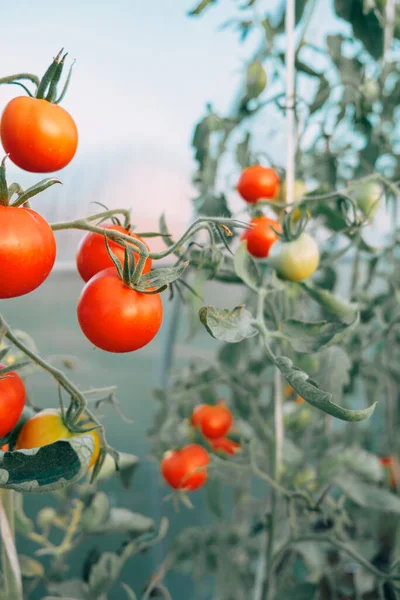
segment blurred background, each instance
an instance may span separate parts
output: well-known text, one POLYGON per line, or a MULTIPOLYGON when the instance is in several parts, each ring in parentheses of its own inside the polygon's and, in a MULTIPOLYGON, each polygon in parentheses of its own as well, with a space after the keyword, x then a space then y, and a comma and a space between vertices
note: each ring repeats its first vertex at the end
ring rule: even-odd
MULTIPOLYGON (((187 13, 192 7, 190 0, 158 0, 70 1, 59 4, 49 0, 21 0, 8 4, 2 15, 2 76, 25 71, 41 75, 62 46, 69 52, 67 66, 76 58, 71 85, 63 104, 77 122, 80 138, 78 152, 72 164, 58 174, 64 185, 52 187, 31 204, 51 222, 71 220, 98 210, 93 202, 100 202, 110 207, 132 207, 132 221, 139 231, 157 230, 159 217, 164 211, 171 231, 176 234, 183 232, 192 214, 192 200, 195 194, 191 181, 194 165, 190 144, 195 124, 204 113, 208 101, 223 114, 229 113, 246 61, 260 42, 257 32, 239 45, 237 33, 230 28, 220 31, 221 25, 232 17, 232 2, 225 0, 200 19, 189 18, 187 13)), ((172 522, 167 545, 182 528, 211 520, 199 493, 194 495, 195 511, 182 510, 177 514, 165 499, 169 492, 162 482, 156 464, 146 461, 147 448, 146 435, 155 406, 151 393, 158 376, 169 320, 170 306, 165 298, 166 319, 156 340, 139 353, 123 356, 108 355, 92 348, 80 332, 75 315, 75 306, 82 284, 74 269, 74 257, 81 234, 77 232, 57 232, 58 250, 57 267, 44 285, 32 294, 12 302, 0 301, 0 310, 13 327, 25 330, 35 339, 43 355, 62 353, 77 356, 79 361, 71 377, 82 387, 110 385, 118 381, 120 406, 133 425, 124 424, 111 409, 106 411, 104 421, 109 442, 120 450, 136 454, 143 460, 132 490, 124 492, 116 482, 109 484, 115 503, 158 519, 166 514, 172 522)), ((255 124, 253 130, 277 164, 283 164, 285 157, 285 126, 280 112, 271 107, 266 123, 255 124)), ((139 590, 162 560, 164 553, 163 545, 156 545, 148 556, 133 559, 122 574, 122 580, 139 590)), ((318 45, 329 31, 350 31, 346 23, 335 21, 329 0, 320 0, 313 15, 308 35, 318 45)), ((176 369, 187 363, 187 357, 205 356, 213 345, 211 338, 201 335, 188 342, 187 333, 181 327, 177 349, 176 369)), ((57 390, 53 382, 42 375, 34 375, 30 385, 31 397, 39 407, 57 404, 57 390)), ((187 577, 173 574, 166 579, 174 600, 196 599, 187 577)), ((41 178, 8 164, 8 180, 28 187, 41 178)), ((257 12, 281 16, 283 0, 266 0, 257 4, 257 12)), ((234 186, 237 173, 227 172, 230 207, 239 206, 234 186)), ((1 86, 0 107, 20 93, 16 86, 1 86)), ((26 503, 26 511, 32 516, 44 501, 33 495, 26 503)), ((210 301, 218 302, 220 287, 210 286, 210 301)), ((115 546, 113 538, 98 543, 100 548, 115 546)), ((86 545, 73 568, 78 573, 86 545)), ((32 550, 25 541, 20 551, 27 554, 32 550)), ((159 248, 160 242, 151 242, 152 248, 159 248)), ((235 306, 235 292, 233 287, 231 302, 235 306)), ((125 597, 116 592, 114 598, 125 597)), ((384 232, 385 223, 379 225, 384 232)))

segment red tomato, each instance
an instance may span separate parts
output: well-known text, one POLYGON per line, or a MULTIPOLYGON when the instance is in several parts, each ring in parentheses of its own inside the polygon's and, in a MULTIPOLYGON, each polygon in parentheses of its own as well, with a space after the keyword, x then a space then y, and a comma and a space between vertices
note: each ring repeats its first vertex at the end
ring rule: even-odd
POLYGON ((49 275, 54 264, 56 256, 56 244, 53 232, 48 223, 37 213, 32 209, 0 206, 0 299, 11 298, 24 295, 32 291, 41 285, 49 275))
POLYGON ((39 173, 44 173, 57 171, 65 167, 73 158, 77 149, 78 139, 77 129, 74 121, 67 111, 61 107, 42 99, 20 96, 10 101, 5 108, 1 120, 0 131, 2 143, 5 151, 16 165, 27 171, 39 173))
MULTIPOLYGON (((82 240, 79 246, 76 258, 77 269, 83 280, 86 282, 99 272, 105 269, 113 266, 113 262, 108 253, 104 237, 98 233, 88 232, 82 240)), ((109 239, 108 243, 111 250, 123 264, 125 251, 123 246, 109 239)), ((141 238, 133 233, 129 233, 124 227, 117 225, 105 225, 103 229, 118 231, 125 234, 129 234, 132 237, 143 241, 141 238)), ((152 260, 147 258, 144 268, 143 273, 150 272, 152 265, 152 260)), ((139 254, 135 253, 136 261, 139 254)), ((149 248, 146 243, 146 247, 149 248)))
POLYGON ((184 491, 193 491, 204 485, 208 478, 208 474, 205 467, 209 464, 210 460, 208 453, 203 447, 195 444, 191 444, 179 450, 171 450, 165 453, 161 463, 161 472, 165 480, 172 488, 184 491))
MULTIPOLYGON (((26 398, 26 392, 24 384, 17 372, 12 371, 0 376, 0 439, 8 434, 17 424, 24 407, 26 398)), ((0 364, 0 369, 5 368, 5 365, 0 364)))
POLYGON ((216 405, 208 405, 204 404, 197 406, 193 412, 191 419, 191 423, 194 427, 198 427, 206 438, 212 439, 222 437, 227 434, 232 425, 233 419, 231 411, 226 406, 224 402, 220 402, 216 405))
POLYGON ((226 437, 222 437, 218 438, 209 440, 210 444, 214 451, 217 451, 231 455, 235 454, 241 450, 241 447, 239 443, 233 441, 226 437))
POLYGON ((119 277, 114 266, 96 274, 85 286, 78 301, 77 312, 78 320, 81 328, 86 337, 96 346, 106 351, 119 353, 134 351, 148 344, 158 332, 162 323, 163 311, 162 304, 159 294, 146 294, 138 292, 126 286, 119 277))
POLYGON ((1 446, 1 448, 0 448, 2 452, 6 452, 9 451, 9 445, 7 444, 3 444, 5 445, 1 446))
POLYGON ((280 233, 282 232, 281 225, 276 221, 265 216, 252 218, 251 223, 252 229, 245 230, 241 237, 242 240, 246 240, 248 252, 254 257, 259 258, 267 258, 271 247, 277 240, 278 236, 271 227, 271 226, 280 233))
POLYGON ((247 168, 242 172, 237 186, 237 190, 244 200, 249 203, 255 203, 262 199, 276 199, 279 190, 280 182, 280 178, 274 169, 262 167, 261 165, 255 165, 247 168))

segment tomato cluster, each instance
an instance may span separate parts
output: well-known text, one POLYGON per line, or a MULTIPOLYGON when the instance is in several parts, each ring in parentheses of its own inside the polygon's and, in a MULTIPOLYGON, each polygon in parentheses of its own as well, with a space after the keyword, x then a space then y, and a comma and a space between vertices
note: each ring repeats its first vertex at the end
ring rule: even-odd
POLYGON ((196 407, 193 412, 191 418, 191 425, 199 430, 203 436, 208 442, 213 450, 232 455, 236 454, 240 449, 240 444, 226 437, 233 425, 233 416, 225 402, 221 401, 215 405, 202 404, 196 407))

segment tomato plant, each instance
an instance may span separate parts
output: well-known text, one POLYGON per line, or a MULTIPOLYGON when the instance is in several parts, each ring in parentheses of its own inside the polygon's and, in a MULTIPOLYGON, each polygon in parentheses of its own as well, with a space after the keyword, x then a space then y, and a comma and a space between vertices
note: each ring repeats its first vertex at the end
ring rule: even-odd
POLYGON ((139 349, 148 344, 157 334, 161 326, 163 313, 162 302, 159 295, 139 292, 128 287, 120 278, 114 266, 98 273, 86 284, 78 300, 77 311, 78 320, 83 333, 94 345, 103 350, 110 352, 131 352, 139 349))
POLYGON ((276 197, 278 193, 280 184, 280 178, 274 169, 264 167, 260 165, 254 165, 247 168, 242 172, 237 185, 237 189, 239 193, 246 202, 253 204, 263 199, 272 199, 276 197))
MULTIPOLYGON (((26 394, 24 383, 16 371, 10 371, 0 377, 0 439, 7 435, 17 424, 25 404, 26 394)), ((0 370, 6 367, 4 364, 0 364, 0 370)))
MULTIPOLYGON (((92 467, 96 462, 99 456, 100 450, 100 442, 98 434, 95 430, 79 433, 70 430, 63 420, 60 410, 58 409, 49 408, 41 411, 29 419, 22 427, 18 435, 15 446, 15 450, 24 450, 46 446, 63 439, 70 439, 76 436, 81 436, 88 435, 93 438, 94 446, 92 455, 88 468, 92 467)), ((89 422, 85 424, 84 428, 88 430, 95 425, 89 422)), ((80 421, 84 420, 83 416, 80 421)))
POLYGON ((161 472, 166 482, 173 488, 178 490, 192 492, 202 487, 207 480, 208 476, 206 468, 210 460, 207 451, 200 445, 192 444, 178 450, 170 450, 164 454, 161 464, 161 472))
POLYGON ((271 246, 278 240, 278 235, 282 230, 280 224, 276 221, 265 216, 260 216, 252 219, 250 223, 251 227, 242 234, 241 239, 246 241, 247 249, 252 256, 258 258, 264 258, 268 257, 271 246))
POLYGON ((220 402, 216 405, 205 405, 205 404, 197 406, 193 412, 191 419, 191 424, 195 427, 199 427, 203 435, 207 438, 219 438, 225 436, 231 428, 233 420, 232 413, 226 406, 224 402, 220 402))
MULTIPOLYGON (((80 275, 85 282, 89 281, 95 274, 113 265, 112 259, 108 253, 104 237, 97 233, 88 232, 82 239, 77 251, 76 260, 77 268, 80 275)), ((124 246, 111 240, 109 242, 109 249, 123 264, 125 251, 124 246)), ((128 234, 135 239, 141 239, 132 232, 128 232, 125 228, 120 225, 105 225, 103 229, 108 230, 118 231, 124 234, 128 234)), ((142 273, 146 273, 151 270, 152 264, 151 259, 147 259, 142 273)), ((138 260, 138 254, 135 252, 135 259, 138 260)))

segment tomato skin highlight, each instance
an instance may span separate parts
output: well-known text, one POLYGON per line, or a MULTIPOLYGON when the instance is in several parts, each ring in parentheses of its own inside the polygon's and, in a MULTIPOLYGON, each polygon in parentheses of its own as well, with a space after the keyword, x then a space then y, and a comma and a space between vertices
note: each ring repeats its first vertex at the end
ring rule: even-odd
MULTIPOLYGON (((107 251, 104 237, 101 234, 90 232, 83 237, 78 248, 76 259, 77 268, 80 275, 85 282, 89 281, 97 273, 105 269, 113 266, 113 262, 107 251)), ((108 244, 110 249, 117 257, 123 266, 125 252, 123 246, 108 238, 108 244)), ((116 231, 128 235, 141 241, 149 248, 145 242, 138 236, 133 233, 129 233, 124 227, 117 225, 105 225, 103 229, 116 231)), ((145 263, 143 273, 149 272, 152 267, 152 261, 149 257, 145 263)), ((140 256, 135 252, 135 264, 140 256)))
MULTIPOLYGON (((0 439, 10 433, 17 424, 24 408, 26 399, 26 390, 22 379, 17 372, 11 371, 0 377, 0 439)), ((7 367, 0 363, 0 369, 7 367)))
POLYGON ((226 406, 224 402, 220 402, 216 405, 211 405, 203 404, 196 407, 192 413, 191 422, 192 426, 199 428, 204 437, 210 439, 223 437, 227 434, 232 425, 233 419, 231 411, 226 406))
POLYGON ((239 443, 233 441, 226 437, 221 437, 214 439, 210 439, 209 442, 213 450, 230 455, 234 455, 242 449, 239 443))
POLYGON ((188 492, 197 490, 204 485, 208 478, 208 474, 205 467, 209 464, 210 460, 208 453, 202 446, 195 444, 191 444, 179 450, 170 450, 165 453, 160 466, 162 475, 165 481, 173 488, 188 492))
POLYGON ((296 282, 303 281, 312 275, 318 267, 319 263, 320 255, 317 243, 308 233, 303 232, 296 240, 275 245, 270 258, 272 264, 282 278, 288 280, 296 282))
MULTIPOLYGON (((70 439, 85 435, 89 435, 93 438, 94 444, 94 448, 91 460, 88 466, 88 469, 92 467, 98 459, 100 451, 100 439, 96 430, 84 433, 76 433, 69 430, 64 423, 59 409, 50 408, 41 411, 29 419, 23 426, 18 436, 15 448, 17 450, 39 448, 56 442, 61 439, 70 439)), ((85 428, 89 428, 91 424, 85 424, 85 428)), ((82 420, 86 418, 82 416, 82 420)))
POLYGON ((280 178, 274 169, 263 167, 260 165, 254 165, 247 168, 242 172, 237 185, 237 190, 244 200, 249 203, 256 203, 262 199, 276 199, 279 190, 280 182, 280 178))
POLYGON ((271 226, 281 234, 282 231, 281 225, 276 221, 265 216, 252 218, 250 224, 253 228, 245 230, 241 237, 241 240, 245 240, 249 254, 256 258, 264 258, 268 257, 271 246, 279 239, 278 236, 271 227, 271 226))
POLYGON ((78 301, 77 310, 78 320, 83 333, 94 345, 103 350, 115 353, 122 353, 137 350, 148 344, 157 334, 162 323, 163 311, 162 303, 159 294, 145 294, 131 289, 124 284, 119 277, 114 266, 96 274, 85 286, 78 301))
POLYGON ((74 120, 64 108, 42 99, 21 96, 13 99, 6 106, 1 117, 0 131, 1 139, 4 149, 14 164, 28 172, 45 173, 61 170, 74 158, 78 143, 78 133, 74 120))
POLYGON ((0 299, 13 298, 27 294, 41 285, 46 279, 50 273, 54 264, 56 256, 56 244, 53 232, 48 223, 37 213, 31 209, 8 206, 9 207, 0 206, 0 263, 1 267, 0 288, 0 299))

